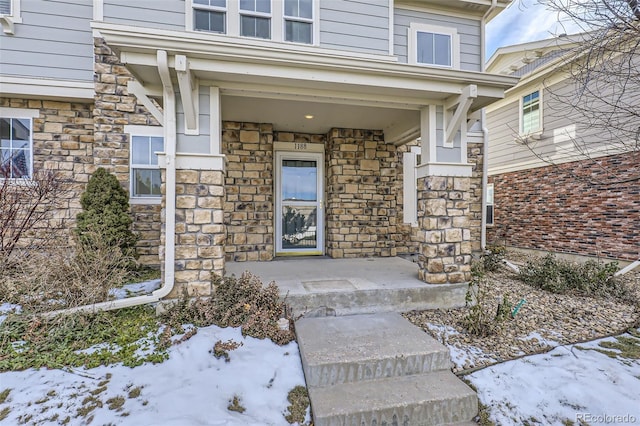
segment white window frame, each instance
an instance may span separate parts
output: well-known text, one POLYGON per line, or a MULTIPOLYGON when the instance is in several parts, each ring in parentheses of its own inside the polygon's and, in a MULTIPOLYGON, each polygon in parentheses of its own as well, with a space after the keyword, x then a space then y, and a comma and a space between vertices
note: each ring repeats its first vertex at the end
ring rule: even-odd
POLYGON ((411 23, 408 29, 408 50, 407 55, 409 64, 421 66, 449 69, 460 69, 460 39, 456 28, 418 23, 411 23), (430 33, 444 35, 451 37, 451 66, 423 63, 417 61, 418 35, 419 32, 426 33, 430 33))
POLYGON ((145 137, 163 137, 163 143, 166 143, 164 132, 164 128, 160 126, 150 126, 126 125, 124 128, 124 132, 130 134, 129 141, 129 184, 130 204, 161 204, 162 199, 162 195, 158 196, 153 195, 141 196, 134 196, 134 177, 133 173, 134 167, 137 169, 142 169, 161 170, 160 166, 148 165, 134 165, 132 157, 133 153, 131 146, 134 136, 145 137))
POLYGON ((485 221, 486 226, 493 226, 495 223, 495 203, 494 199, 495 195, 495 190, 494 183, 488 183, 486 189, 486 204, 485 202, 486 208, 485 215, 486 223, 485 221), (488 213, 489 207, 491 210, 491 221, 489 221, 489 217, 488 213))
POLYGON ((312 44, 291 42, 285 41, 285 29, 284 0, 271 0, 271 39, 266 39, 251 37, 245 37, 240 35, 240 23, 241 13, 238 0, 227 0, 226 17, 225 25, 226 29, 226 33, 220 33, 195 30, 194 25, 194 5, 193 0, 185 0, 185 27, 186 31, 215 35, 223 35, 235 37, 242 37, 248 44, 266 42, 270 41, 297 45, 298 46, 319 46, 320 33, 319 28, 319 0, 313 0, 313 18, 309 21, 312 25, 312 44))
POLYGON ((409 152, 403 153, 403 222, 414 227, 418 227, 417 202, 417 167, 419 164, 418 157, 421 156, 421 146, 412 146, 409 152))
POLYGON ((34 168, 33 162, 34 162, 33 126, 33 119, 38 118, 40 113, 38 109, 8 108, 0 107, 0 117, 5 118, 29 120, 30 132, 29 144, 30 156, 28 178, 11 178, 8 180, 17 182, 30 180, 33 178, 34 168))
POLYGON ((186 14, 185 13, 186 20, 186 30, 211 34, 229 34, 230 30, 230 23, 231 21, 230 16, 233 3, 237 5, 237 0, 226 0, 226 7, 208 6, 194 3, 193 0, 185 0, 186 14), (223 12, 225 16, 224 23, 224 32, 219 32, 200 30, 196 30, 194 20, 195 16, 194 9, 198 9, 203 10, 217 12, 223 12))
POLYGON ((519 134, 524 137, 541 135, 544 127, 543 120, 544 115, 543 114, 543 91, 541 86, 535 89, 528 91, 519 97, 519 134), (537 129, 533 129, 525 133, 524 124, 524 98, 536 92, 538 92, 538 103, 539 125, 537 129))
POLYGON ((318 27, 317 18, 319 15, 318 9, 320 0, 312 0, 312 18, 305 18, 285 15, 285 0, 281 0, 282 14, 282 42, 305 46, 311 46, 318 45, 319 31, 315 31, 318 27), (286 21, 307 23, 311 24, 311 43, 307 43, 291 41, 286 40, 286 21))
POLYGON ((14 24, 18 23, 22 23, 21 12, 21 0, 9 0, 10 8, 10 14, 0 14, 0 24, 2 27, 5 34, 11 35, 15 35, 15 29, 14 24))
POLYGON ((274 2, 270 1, 270 13, 248 10, 241 9, 238 0, 238 30, 241 37, 254 38, 260 40, 272 40, 274 31, 273 32, 274 22, 273 16, 274 8, 274 2), (241 22, 243 16, 259 18, 264 18, 268 19, 269 23, 269 37, 265 38, 256 36, 245 36, 241 34, 242 27, 241 22))

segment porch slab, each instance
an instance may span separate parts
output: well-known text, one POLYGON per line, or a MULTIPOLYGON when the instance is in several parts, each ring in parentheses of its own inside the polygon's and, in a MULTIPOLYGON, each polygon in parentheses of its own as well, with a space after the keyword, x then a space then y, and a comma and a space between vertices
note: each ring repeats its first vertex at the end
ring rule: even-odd
POLYGON ((335 259, 323 257, 308 257, 306 258, 281 258, 268 262, 226 262, 226 273, 238 276, 247 271, 259 277, 266 284, 272 281, 276 282, 282 295, 293 310, 294 315, 313 316, 334 316, 384 312, 404 312, 417 309, 446 309, 464 306, 467 284, 426 284, 418 279, 418 265, 400 257, 380 258, 335 259))

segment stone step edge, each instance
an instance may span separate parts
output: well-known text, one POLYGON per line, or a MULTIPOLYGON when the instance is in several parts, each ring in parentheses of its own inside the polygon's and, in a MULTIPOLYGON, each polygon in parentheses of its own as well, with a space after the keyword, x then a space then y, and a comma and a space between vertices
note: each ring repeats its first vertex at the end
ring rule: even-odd
POLYGON ((379 423, 385 419, 389 420, 393 415, 411 418, 409 413, 417 411, 425 417, 441 416, 441 418, 415 419, 409 424, 463 424, 472 420, 477 414, 478 402, 476 393, 449 371, 439 371, 425 374, 381 379, 369 381, 342 384, 326 387, 308 387, 314 421, 317 426, 340 424, 360 423, 371 424, 374 419, 379 423), (456 407, 453 413, 442 412, 453 406, 456 407), (382 396, 373 395, 380 390, 384 391, 382 396), (349 402, 349 408, 339 407, 349 402), (438 408, 429 408, 438 404, 438 408))
POLYGON ((322 387, 332 386, 343 383, 353 383, 398 377, 427 374, 431 372, 444 371, 450 371, 452 366, 449 350, 445 346, 441 349, 419 353, 397 355, 393 357, 379 358, 373 356, 351 361, 339 361, 310 365, 301 351, 301 355, 307 386, 322 387))

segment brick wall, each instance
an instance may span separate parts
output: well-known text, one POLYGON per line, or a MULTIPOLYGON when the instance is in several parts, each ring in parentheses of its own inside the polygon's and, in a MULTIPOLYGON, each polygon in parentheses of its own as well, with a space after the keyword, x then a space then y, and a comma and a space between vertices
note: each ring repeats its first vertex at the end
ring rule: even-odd
POLYGON ((382 131, 347 129, 332 129, 328 135, 326 148, 327 182, 327 254, 333 258, 383 256, 396 256, 397 213, 397 201, 395 188, 398 169, 398 153, 395 145, 385 143, 382 131))
POLYGON ((495 225, 488 228, 488 241, 517 247, 583 255, 632 260, 640 258, 640 175, 640 152, 636 152, 579 162, 574 162, 493 176, 489 181, 494 183, 495 225))
POLYGON ((226 260, 243 261, 270 260, 274 254, 273 230, 274 210, 273 187, 273 129, 271 124, 223 122, 222 152, 226 155, 226 165, 224 219, 228 232, 225 246, 226 260))
MULTIPOLYGON (((128 94, 127 83, 133 78, 120 61, 118 57, 101 38, 94 38, 95 63, 94 64, 95 100, 93 112, 94 122, 94 132, 93 161, 96 166, 103 167, 115 174, 124 187, 129 191, 129 143, 129 135, 124 132, 124 125, 138 125, 159 126, 157 120, 138 102, 136 96, 128 94)), ((161 226, 160 215, 161 206, 157 204, 133 204, 131 208, 134 220, 132 229, 140 236, 137 246, 140 263, 158 267, 161 226)))

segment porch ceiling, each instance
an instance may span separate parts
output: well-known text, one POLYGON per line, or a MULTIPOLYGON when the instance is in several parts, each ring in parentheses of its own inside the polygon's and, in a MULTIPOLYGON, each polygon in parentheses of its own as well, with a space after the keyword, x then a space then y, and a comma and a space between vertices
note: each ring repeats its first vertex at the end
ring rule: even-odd
POLYGON ((317 134, 327 133, 331 128, 351 128, 377 130, 383 130, 394 127, 410 128, 419 125, 419 112, 415 110, 397 109, 369 106, 337 104, 309 100, 273 99, 254 97, 222 96, 222 119, 226 121, 239 121, 269 123, 273 124, 275 130, 317 134), (308 114, 312 119, 305 118, 308 114))

